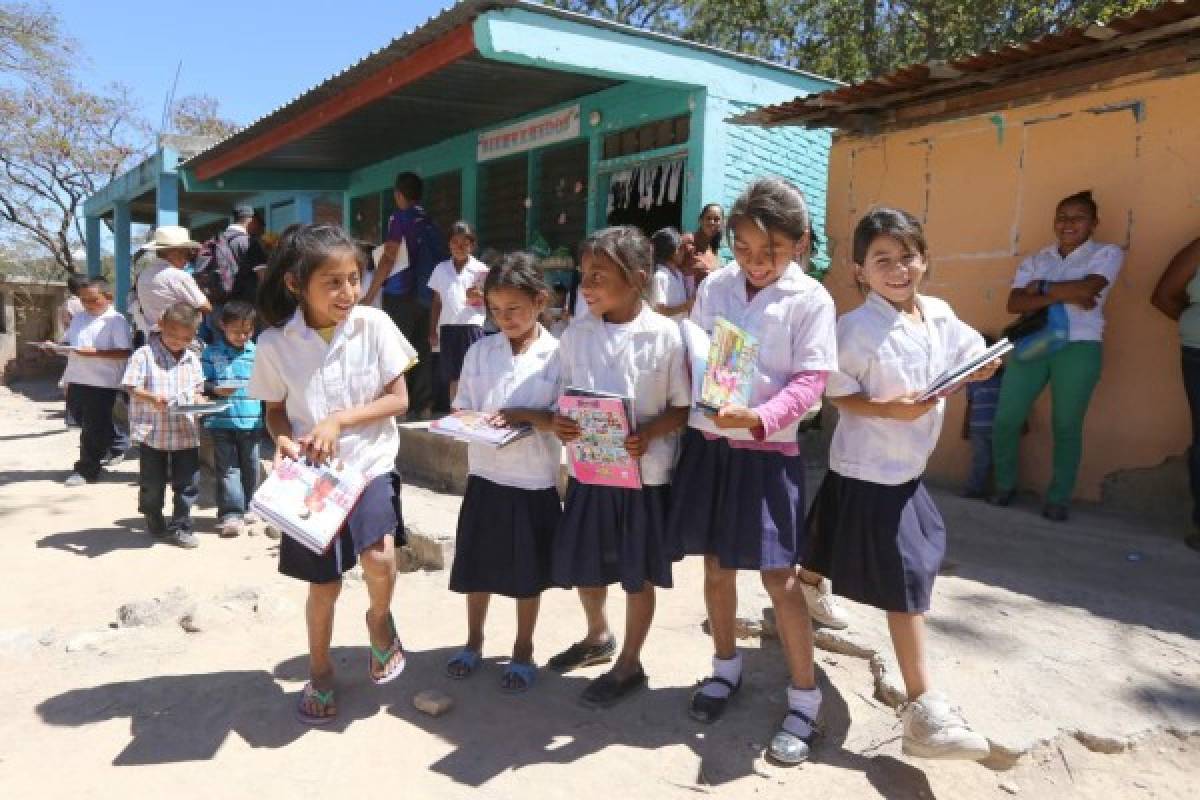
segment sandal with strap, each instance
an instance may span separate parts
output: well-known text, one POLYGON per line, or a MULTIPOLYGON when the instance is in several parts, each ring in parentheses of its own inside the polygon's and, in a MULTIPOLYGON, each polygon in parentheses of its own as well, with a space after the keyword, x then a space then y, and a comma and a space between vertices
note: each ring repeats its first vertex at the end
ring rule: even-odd
POLYGON ((688 713, 691 718, 699 722, 709 724, 716 722, 723 714, 729 701, 738 691, 741 685, 741 679, 735 684, 720 676, 714 675, 703 680, 692 695, 688 713), (725 686, 729 691, 724 697, 716 697, 704 693, 702 689, 714 683, 725 686))
MULTIPOLYGON (((373 683, 377 685, 384 685, 394 680, 404 671, 406 664, 402 644, 399 638, 391 612, 389 611, 387 618, 392 640, 386 651, 380 651, 368 638, 370 657, 368 667, 368 674, 373 683), (376 675, 375 670, 376 664, 386 671, 381 675, 376 675)), ((368 629, 369 627, 369 611, 368 613, 368 629)))
POLYGON ((481 661, 481 655, 478 651, 464 647, 446 663, 445 671, 447 676, 455 680, 463 680, 469 677, 477 668, 481 661), (462 667, 461 671, 454 669, 456 667, 462 667))
POLYGON ((767 751, 767 756, 774 761, 783 766, 796 766, 807 760, 811 753, 811 747, 818 735, 817 722, 804 713, 791 708, 786 715, 795 717, 810 726, 810 732, 807 736, 801 737, 781 727, 772 740, 767 751))
POLYGON ((530 662, 509 662, 502 676, 501 690, 509 694, 520 694, 528 691, 536 682, 538 671, 537 665, 530 662))
POLYGON ((315 726, 326 725, 336 717, 336 706, 333 688, 324 691, 317 689, 311 681, 305 684, 296 708, 297 719, 304 724, 315 726), (306 702, 313 705, 313 701, 321 713, 313 713, 305 709, 306 702))

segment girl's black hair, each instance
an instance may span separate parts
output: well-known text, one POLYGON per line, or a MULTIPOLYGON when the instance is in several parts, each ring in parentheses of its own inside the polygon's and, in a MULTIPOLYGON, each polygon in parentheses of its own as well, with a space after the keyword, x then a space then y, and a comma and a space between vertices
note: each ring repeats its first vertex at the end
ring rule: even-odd
POLYGON ((451 227, 446 238, 448 241, 456 235, 462 235, 468 237, 473 242, 477 242, 477 236, 475 230, 471 224, 464 220, 458 220, 451 227))
POLYGON ((654 266, 652 245, 643 232, 636 227, 627 225, 609 227, 596 231, 585 239, 580 246, 580 256, 587 254, 604 256, 618 267, 626 281, 644 296, 645 292, 645 282, 637 276, 640 270, 647 279, 652 272, 654 266))
MULTIPOLYGON (((723 237, 723 231, 718 229, 717 233, 712 236, 708 241, 708 250, 714 253, 719 251, 721 242, 723 237)), ((724 207, 719 203, 709 203, 702 207, 698 219, 702 220, 710 208, 716 208, 724 214, 724 207)))
POLYGON ((810 229, 810 217, 802 190, 782 178, 769 177, 758 179, 750 183, 734 203, 729 213, 726 229, 731 235, 735 235, 735 227, 742 222, 750 222, 765 232, 777 231, 799 242, 810 229))
POLYGON ((295 224, 286 228, 271 255, 257 294, 257 307, 265 326, 282 328, 294 314, 300 303, 299 297, 317 268, 333 258, 348 256, 358 261, 361 272, 363 255, 355 241, 340 226, 295 224), (285 276, 291 274, 298 290, 294 294, 286 285, 285 276))
POLYGON ((221 306, 219 316, 221 323, 226 324, 237 322, 249 322, 253 323, 256 317, 256 308, 251 304, 242 300, 230 300, 221 306))
POLYGON ((928 253, 927 241, 921 225, 915 216, 903 210, 884 207, 873 209, 862 217, 856 226, 853 236, 853 260, 855 264, 863 265, 872 241, 881 236, 889 236, 897 239, 926 260, 928 253))
POLYGON ((77 296, 81 290, 88 283, 88 276, 82 276, 77 273, 72 272, 67 275, 66 282, 67 291, 72 295, 77 296))
POLYGON ((651 237, 653 252, 653 257, 656 264, 668 264, 682 245, 682 236, 679 230, 673 227, 666 227, 655 232, 651 237))
POLYGON ((1056 207, 1056 211, 1067 205, 1080 205, 1088 209, 1093 220, 1098 219, 1098 206, 1092 194, 1092 190, 1086 190, 1067 196, 1060 200, 1056 207))
POLYGON ((517 251, 504 256, 500 263, 490 269, 484 284, 484 295, 496 289, 517 289, 525 293, 535 300, 544 293, 548 294, 549 290, 542 271, 538 266, 537 258, 529 252, 517 251))

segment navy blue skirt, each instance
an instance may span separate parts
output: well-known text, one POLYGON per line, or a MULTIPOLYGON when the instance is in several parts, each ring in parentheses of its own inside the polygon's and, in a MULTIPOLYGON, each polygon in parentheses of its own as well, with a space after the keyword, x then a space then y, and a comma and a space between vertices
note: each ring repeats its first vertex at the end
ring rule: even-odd
POLYGON ((367 485, 347 518, 342 530, 326 553, 318 555, 285 534, 280 541, 279 572, 290 577, 318 584, 339 580, 344 572, 356 565, 358 554, 388 535, 394 535, 396 547, 406 542, 401 506, 401 479, 397 472, 374 477, 367 485))
POLYGON ((628 592, 641 592, 646 582, 662 588, 672 587, 672 553, 666 533, 666 522, 670 492, 667 486, 648 486, 641 489, 626 489, 578 483, 573 477, 569 482, 563 515, 554 541, 552 567, 552 577, 555 585, 563 587, 601 587, 618 583, 628 592))
POLYGON ((449 382, 459 380, 466 353, 472 344, 485 336, 482 326, 474 325, 445 325, 439 327, 439 366, 442 380, 449 382))
POLYGON ((528 490, 503 485, 470 474, 458 520, 455 554, 448 587, 458 593, 485 592, 516 598, 535 598, 552 585, 550 578, 553 541, 561 515, 560 500, 556 489, 528 490))
POLYGON ((691 427, 684 435, 682 453, 674 475, 668 534, 682 546, 682 554, 716 556, 722 568, 756 570, 791 568, 798 563, 803 551, 805 502, 803 458, 770 451, 734 449, 726 438, 708 439, 691 427))
POLYGON ((823 482, 808 517, 808 547, 802 562, 805 568, 830 578, 835 594, 887 611, 921 613, 929 610, 933 585, 945 553, 946 533, 941 513, 919 479, 895 486, 848 478, 830 471, 823 482))

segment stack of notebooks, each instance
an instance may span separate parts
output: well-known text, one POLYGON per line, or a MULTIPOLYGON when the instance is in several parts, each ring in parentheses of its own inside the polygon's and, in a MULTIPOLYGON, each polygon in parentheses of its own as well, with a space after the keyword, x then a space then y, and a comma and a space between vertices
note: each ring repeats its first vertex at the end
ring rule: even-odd
POLYGON ((514 427, 499 427, 490 422, 491 414, 486 412, 459 410, 430 424, 430 431, 436 434, 447 436, 462 441, 494 447, 502 447, 532 434, 532 427, 525 425, 514 427))

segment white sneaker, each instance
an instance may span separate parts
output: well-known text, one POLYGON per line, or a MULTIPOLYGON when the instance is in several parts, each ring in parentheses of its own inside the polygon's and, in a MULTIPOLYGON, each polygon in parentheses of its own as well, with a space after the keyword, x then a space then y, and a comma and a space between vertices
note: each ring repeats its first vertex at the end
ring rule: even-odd
POLYGON ((807 583, 800 578, 796 578, 801 582, 802 591, 812 619, 824 626, 840 630, 848 627, 849 621, 845 611, 838 604, 832 592, 832 585, 829 579, 823 577, 815 587, 807 583))
POLYGON ((938 691, 927 691, 921 697, 905 706, 901 713, 903 724, 902 752, 907 755, 927 759, 947 759, 980 760, 990 755, 990 745, 985 737, 971 729, 959 711, 951 706, 945 695, 938 691))

